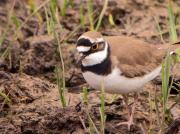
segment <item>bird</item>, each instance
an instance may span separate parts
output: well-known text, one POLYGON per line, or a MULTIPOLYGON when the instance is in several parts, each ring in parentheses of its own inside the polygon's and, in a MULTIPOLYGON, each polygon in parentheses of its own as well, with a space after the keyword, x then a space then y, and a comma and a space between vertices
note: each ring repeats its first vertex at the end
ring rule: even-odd
MULTIPOLYGON (((121 94, 124 100, 126 108, 128 111, 128 121, 118 123, 117 125, 127 125, 129 131, 132 124, 134 124, 133 120, 134 116, 135 106, 138 99, 138 94, 143 88, 145 84, 151 81, 160 75, 162 67, 161 65, 167 51, 167 47, 166 49, 162 47, 158 47, 154 45, 150 45, 144 41, 132 37, 122 36, 104 36, 99 32, 93 31, 89 31, 84 33, 77 39, 76 48, 79 54, 79 58, 78 61, 80 62, 82 74, 87 83, 94 89, 100 90, 103 82, 103 87, 105 92, 113 94, 121 94), (128 106, 128 93, 134 93, 134 102, 131 110, 128 106)), ((175 53, 172 50, 171 53, 175 53)))

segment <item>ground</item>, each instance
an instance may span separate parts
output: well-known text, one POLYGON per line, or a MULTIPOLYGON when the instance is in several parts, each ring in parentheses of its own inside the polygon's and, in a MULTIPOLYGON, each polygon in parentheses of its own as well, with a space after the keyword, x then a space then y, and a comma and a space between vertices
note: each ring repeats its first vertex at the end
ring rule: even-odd
MULTIPOLYGON (((60 32, 60 38, 62 40, 62 49, 65 67, 66 89, 65 96, 69 106, 63 108, 60 101, 58 89, 56 81, 55 67, 61 68, 57 42, 50 36, 47 33, 45 17, 40 25, 36 15, 30 18, 29 5, 25 2, 16 1, 14 8, 13 15, 17 17, 21 22, 26 22, 19 31, 14 24, 8 24, 8 17, 13 1, 7 0, 2 0, 0 3, 0 33, 1 38, 7 29, 8 29, 6 36, 2 43, 0 50, 1 57, 0 64, 0 91, 8 96, 7 98, 0 95, 0 133, 5 134, 77 134, 82 134, 87 133, 89 127, 88 114, 90 114, 98 130, 100 129, 100 115, 99 111, 100 101, 100 91, 94 90, 87 86, 89 91, 88 96, 89 103, 88 106, 83 104, 82 97, 82 88, 85 83, 79 68, 76 64, 76 56, 75 43, 80 34, 90 29, 88 23, 83 27, 80 26, 79 15, 79 1, 74 1, 73 7, 68 7, 66 13, 66 17, 60 17, 60 22, 63 28, 60 32), (18 34, 17 39, 14 39, 14 34, 18 34), (86 128, 82 127, 84 123, 86 128), (9 25, 9 30, 6 26, 9 25)), ((117 0, 119 1, 111 0, 109 4, 102 22, 102 25, 99 30, 103 35, 122 35, 134 37, 154 45, 158 45, 169 42, 167 0, 159 0, 155 1, 147 0, 117 0), (107 17, 111 14, 113 17, 115 26, 110 25, 107 17), (157 25, 162 29, 162 35, 164 42, 161 40, 157 25)), ((161 92, 161 85, 156 80, 156 85, 153 83, 148 83, 140 93, 136 109, 134 124, 129 132, 126 126, 117 126, 118 123, 127 120, 127 112, 120 94, 114 100, 114 95, 110 94, 105 94, 106 101, 105 105, 106 121, 105 133, 110 134, 143 134, 151 131, 155 133, 159 132, 159 126, 156 113, 154 99, 160 100, 161 92)), ((169 107, 176 103, 177 104, 170 111, 171 118, 166 123, 166 133, 173 134, 177 134, 180 129, 180 106, 178 102, 179 96, 176 94, 171 94, 168 104, 169 107)), ((179 12, 180 2, 176 0, 173 4, 177 24, 180 24, 178 12, 179 12)), ((95 16, 98 16, 104 3, 96 1, 94 2, 95 16)), ((180 80, 180 70, 176 69, 175 74, 177 75, 176 80, 180 80)), ((44 16, 44 7, 38 12, 44 16)), ((159 110, 162 111, 162 104, 158 103, 159 110)), ((84 4, 84 16, 86 12, 86 4, 84 4)), ((38 1, 36 5, 40 5, 43 1, 38 1)), ((133 102, 132 96, 130 93, 130 101, 133 102)), ((16 21, 11 21, 15 23, 16 21)))

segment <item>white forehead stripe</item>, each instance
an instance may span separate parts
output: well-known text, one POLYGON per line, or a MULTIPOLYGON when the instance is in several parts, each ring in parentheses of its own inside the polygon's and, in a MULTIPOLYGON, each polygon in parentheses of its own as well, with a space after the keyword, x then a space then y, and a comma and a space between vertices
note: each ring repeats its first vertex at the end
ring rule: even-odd
POLYGON ((84 46, 78 46, 77 48, 78 52, 86 52, 90 50, 91 48, 92 47, 84 46))

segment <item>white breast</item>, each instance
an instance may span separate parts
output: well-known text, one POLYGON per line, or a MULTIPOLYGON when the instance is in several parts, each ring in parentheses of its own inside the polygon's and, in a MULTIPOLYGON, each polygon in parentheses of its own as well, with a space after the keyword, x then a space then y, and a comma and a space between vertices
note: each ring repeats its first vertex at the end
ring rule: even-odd
POLYGON ((88 84, 93 88, 97 89, 101 89, 102 82, 104 85, 105 91, 111 93, 117 93, 124 94, 135 91, 140 90, 141 90, 146 83, 152 80, 160 74, 161 68, 162 67, 158 67, 151 72, 142 77, 128 78, 124 76, 121 75, 121 70, 120 72, 119 68, 114 68, 111 74, 105 76, 94 74, 96 73, 88 72, 88 71, 83 73, 83 75, 88 84))

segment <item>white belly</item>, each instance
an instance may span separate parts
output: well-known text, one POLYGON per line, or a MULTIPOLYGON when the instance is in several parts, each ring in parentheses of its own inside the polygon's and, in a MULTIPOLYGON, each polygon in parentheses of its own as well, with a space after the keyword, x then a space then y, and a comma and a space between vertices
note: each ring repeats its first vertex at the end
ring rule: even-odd
POLYGON ((102 83, 104 87, 106 92, 113 93, 117 93, 124 94, 135 91, 141 90, 146 83, 152 80, 160 74, 161 68, 162 67, 157 67, 156 69, 146 75, 142 77, 128 78, 124 76, 121 75, 121 71, 117 68, 114 68, 111 74, 105 76, 94 74, 96 73, 88 72, 88 71, 83 73, 83 75, 88 84, 93 88, 97 89, 101 89, 102 83))

